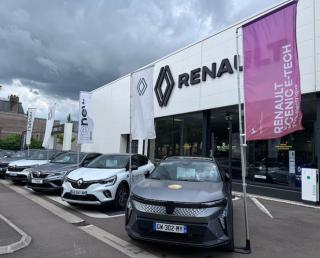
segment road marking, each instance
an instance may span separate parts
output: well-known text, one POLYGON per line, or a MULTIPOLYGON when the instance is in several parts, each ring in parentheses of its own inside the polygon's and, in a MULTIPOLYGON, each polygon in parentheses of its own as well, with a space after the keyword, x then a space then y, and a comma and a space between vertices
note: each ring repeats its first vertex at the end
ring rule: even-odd
MULTIPOLYGON (((318 206, 310 205, 295 201, 291 201, 277 198, 263 196, 251 194, 247 194, 247 197, 253 197, 257 199, 261 199, 265 200, 274 201, 276 202, 288 204, 298 206, 309 208, 318 209, 320 209, 320 207, 318 206)), ((243 196, 243 193, 241 192, 233 192, 234 194, 239 196, 243 196)))
POLYGON ((269 211, 264 205, 255 198, 254 197, 250 197, 250 198, 253 202, 260 210, 271 218, 273 218, 272 214, 269 211))
MULTIPOLYGON (((100 228, 93 225, 88 225, 84 226, 78 226, 79 229, 89 234, 99 240, 130 257, 135 258, 154 258, 158 257, 130 243, 100 228)), ((29 191, 21 187, 16 186, 9 183, 2 183, 9 188, 43 207, 64 220, 72 224, 84 222, 84 220, 77 216, 71 213, 66 211, 62 208, 55 205, 33 194, 29 191)))
POLYGON ((48 198, 52 200, 69 208, 79 212, 89 217, 101 219, 106 219, 110 218, 121 217, 125 215, 124 212, 120 214, 113 215, 109 215, 105 213, 98 211, 91 211, 86 209, 79 206, 75 207, 64 201, 58 196, 45 196, 48 198))
POLYGON ((109 218, 109 216, 101 212, 91 211, 85 210, 80 207, 74 207, 68 203, 62 200, 61 197, 57 196, 45 196, 48 198, 71 209, 79 212, 89 217, 102 219, 105 218, 109 218))
POLYGON ((106 231, 100 228, 93 225, 87 225, 89 226, 78 227, 82 230, 103 242, 119 250, 130 257, 135 258, 154 258, 159 257, 150 253, 145 250, 138 247, 114 235, 113 235, 106 231))
POLYGON ((5 254, 12 253, 28 246, 31 242, 32 238, 28 235, 21 229, 19 228, 5 217, 1 214, 0 215, 0 219, 1 219, 17 232, 21 235, 21 236, 20 240, 14 243, 8 245, 2 246, 0 246, 0 255, 3 254, 5 254))

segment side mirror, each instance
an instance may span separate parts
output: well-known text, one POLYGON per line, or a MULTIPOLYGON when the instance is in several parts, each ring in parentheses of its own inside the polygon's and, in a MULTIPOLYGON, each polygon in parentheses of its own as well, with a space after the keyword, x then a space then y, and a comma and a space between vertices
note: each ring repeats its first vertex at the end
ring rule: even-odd
POLYGON ((151 172, 150 171, 146 171, 144 174, 146 179, 147 178, 150 176, 151 172))

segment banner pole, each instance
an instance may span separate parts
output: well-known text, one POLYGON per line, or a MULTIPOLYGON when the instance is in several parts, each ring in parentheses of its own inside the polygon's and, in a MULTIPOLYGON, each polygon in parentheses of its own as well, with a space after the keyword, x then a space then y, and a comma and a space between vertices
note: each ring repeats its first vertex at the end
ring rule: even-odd
MULTIPOLYGON (((131 123, 132 117, 132 101, 131 84, 130 87, 130 112, 129 117, 130 121, 129 126, 130 131, 129 132, 129 170, 130 180, 129 193, 129 197, 131 196, 132 190, 132 132, 131 134, 132 126, 132 121, 131 123)), ((132 79, 132 72, 130 75, 130 82, 132 79)))
POLYGON ((239 126, 240 148, 241 154, 242 176, 243 195, 244 215, 245 220, 246 240, 246 246, 244 250, 247 253, 251 253, 250 237, 249 232, 248 216, 247 205, 246 181, 246 147, 247 147, 245 134, 244 134, 243 130, 242 117, 241 96, 240 81, 240 66, 239 45, 239 28, 237 28, 236 31, 236 40, 237 62, 237 78, 238 96, 238 100, 239 122, 239 126))
POLYGON ((80 154, 81 144, 78 144, 77 153, 77 159, 78 169, 80 166, 80 154))

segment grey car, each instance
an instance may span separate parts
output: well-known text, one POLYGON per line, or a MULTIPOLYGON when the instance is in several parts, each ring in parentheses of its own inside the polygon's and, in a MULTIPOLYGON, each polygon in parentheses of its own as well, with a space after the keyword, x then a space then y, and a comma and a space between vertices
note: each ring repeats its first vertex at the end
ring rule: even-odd
MULTIPOLYGON (((9 157, 4 157, 0 159, 0 178, 4 178, 5 177, 5 173, 7 170, 9 163, 19 160, 26 159, 28 155, 28 151, 26 150, 23 150, 15 152, 9 157)), ((36 150, 29 150, 29 155, 30 155, 36 150)))
POLYGON ((134 187, 127 205, 125 218, 126 224, 126 231, 130 237, 137 240, 141 240, 178 245, 205 247, 223 246, 227 250, 233 250, 234 246, 233 237, 233 212, 232 199, 230 187, 231 182, 229 176, 220 169, 214 160, 206 158, 184 157, 171 157, 164 160, 142 181, 134 187))
POLYGON ((80 153, 78 158, 78 153, 74 152, 66 152, 58 156, 49 163, 35 167, 31 172, 29 177, 27 186, 35 191, 61 191, 63 182, 67 174, 76 169, 85 166, 91 162, 91 161, 102 154, 98 153, 80 153))

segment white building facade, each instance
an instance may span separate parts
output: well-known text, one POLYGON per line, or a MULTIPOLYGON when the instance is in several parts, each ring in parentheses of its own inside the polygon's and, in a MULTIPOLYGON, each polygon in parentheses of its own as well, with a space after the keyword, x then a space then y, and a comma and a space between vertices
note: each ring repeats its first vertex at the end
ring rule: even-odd
MULTIPOLYGON (((154 107, 157 139, 152 141, 146 142, 139 141, 137 148, 137 152, 148 154, 150 158, 159 158, 170 155, 200 155, 209 156, 213 154, 223 160, 227 155, 229 147, 229 135, 232 139, 233 159, 236 164, 239 153, 238 142, 237 87, 236 42, 236 28, 250 20, 254 19, 279 6, 278 5, 234 25, 192 45, 188 46, 154 62, 154 107), (232 122, 225 121, 232 115, 232 122)), ((303 123, 305 130, 280 139, 266 141, 250 142, 248 149, 248 166, 254 168, 260 162, 262 166, 266 160, 277 164, 288 168, 289 152, 294 150, 296 158, 296 171, 301 166, 318 166, 318 153, 317 142, 320 144, 320 1, 314 0, 300 0, 298 4, 297 17, 297 37, 301 80, 303 123)), ((130 74, 92 91, 92 106, 94 125, 93 144, 86 144, 82 145, 82 151, 93 151, 106 153, 123 152, 128 152, 128 137, 130 130, 130 74)), ((240 38, 240 59, 242 59, 242 38, 240 38)), ((242 68, 240 74, 242 82, 242 68)))

